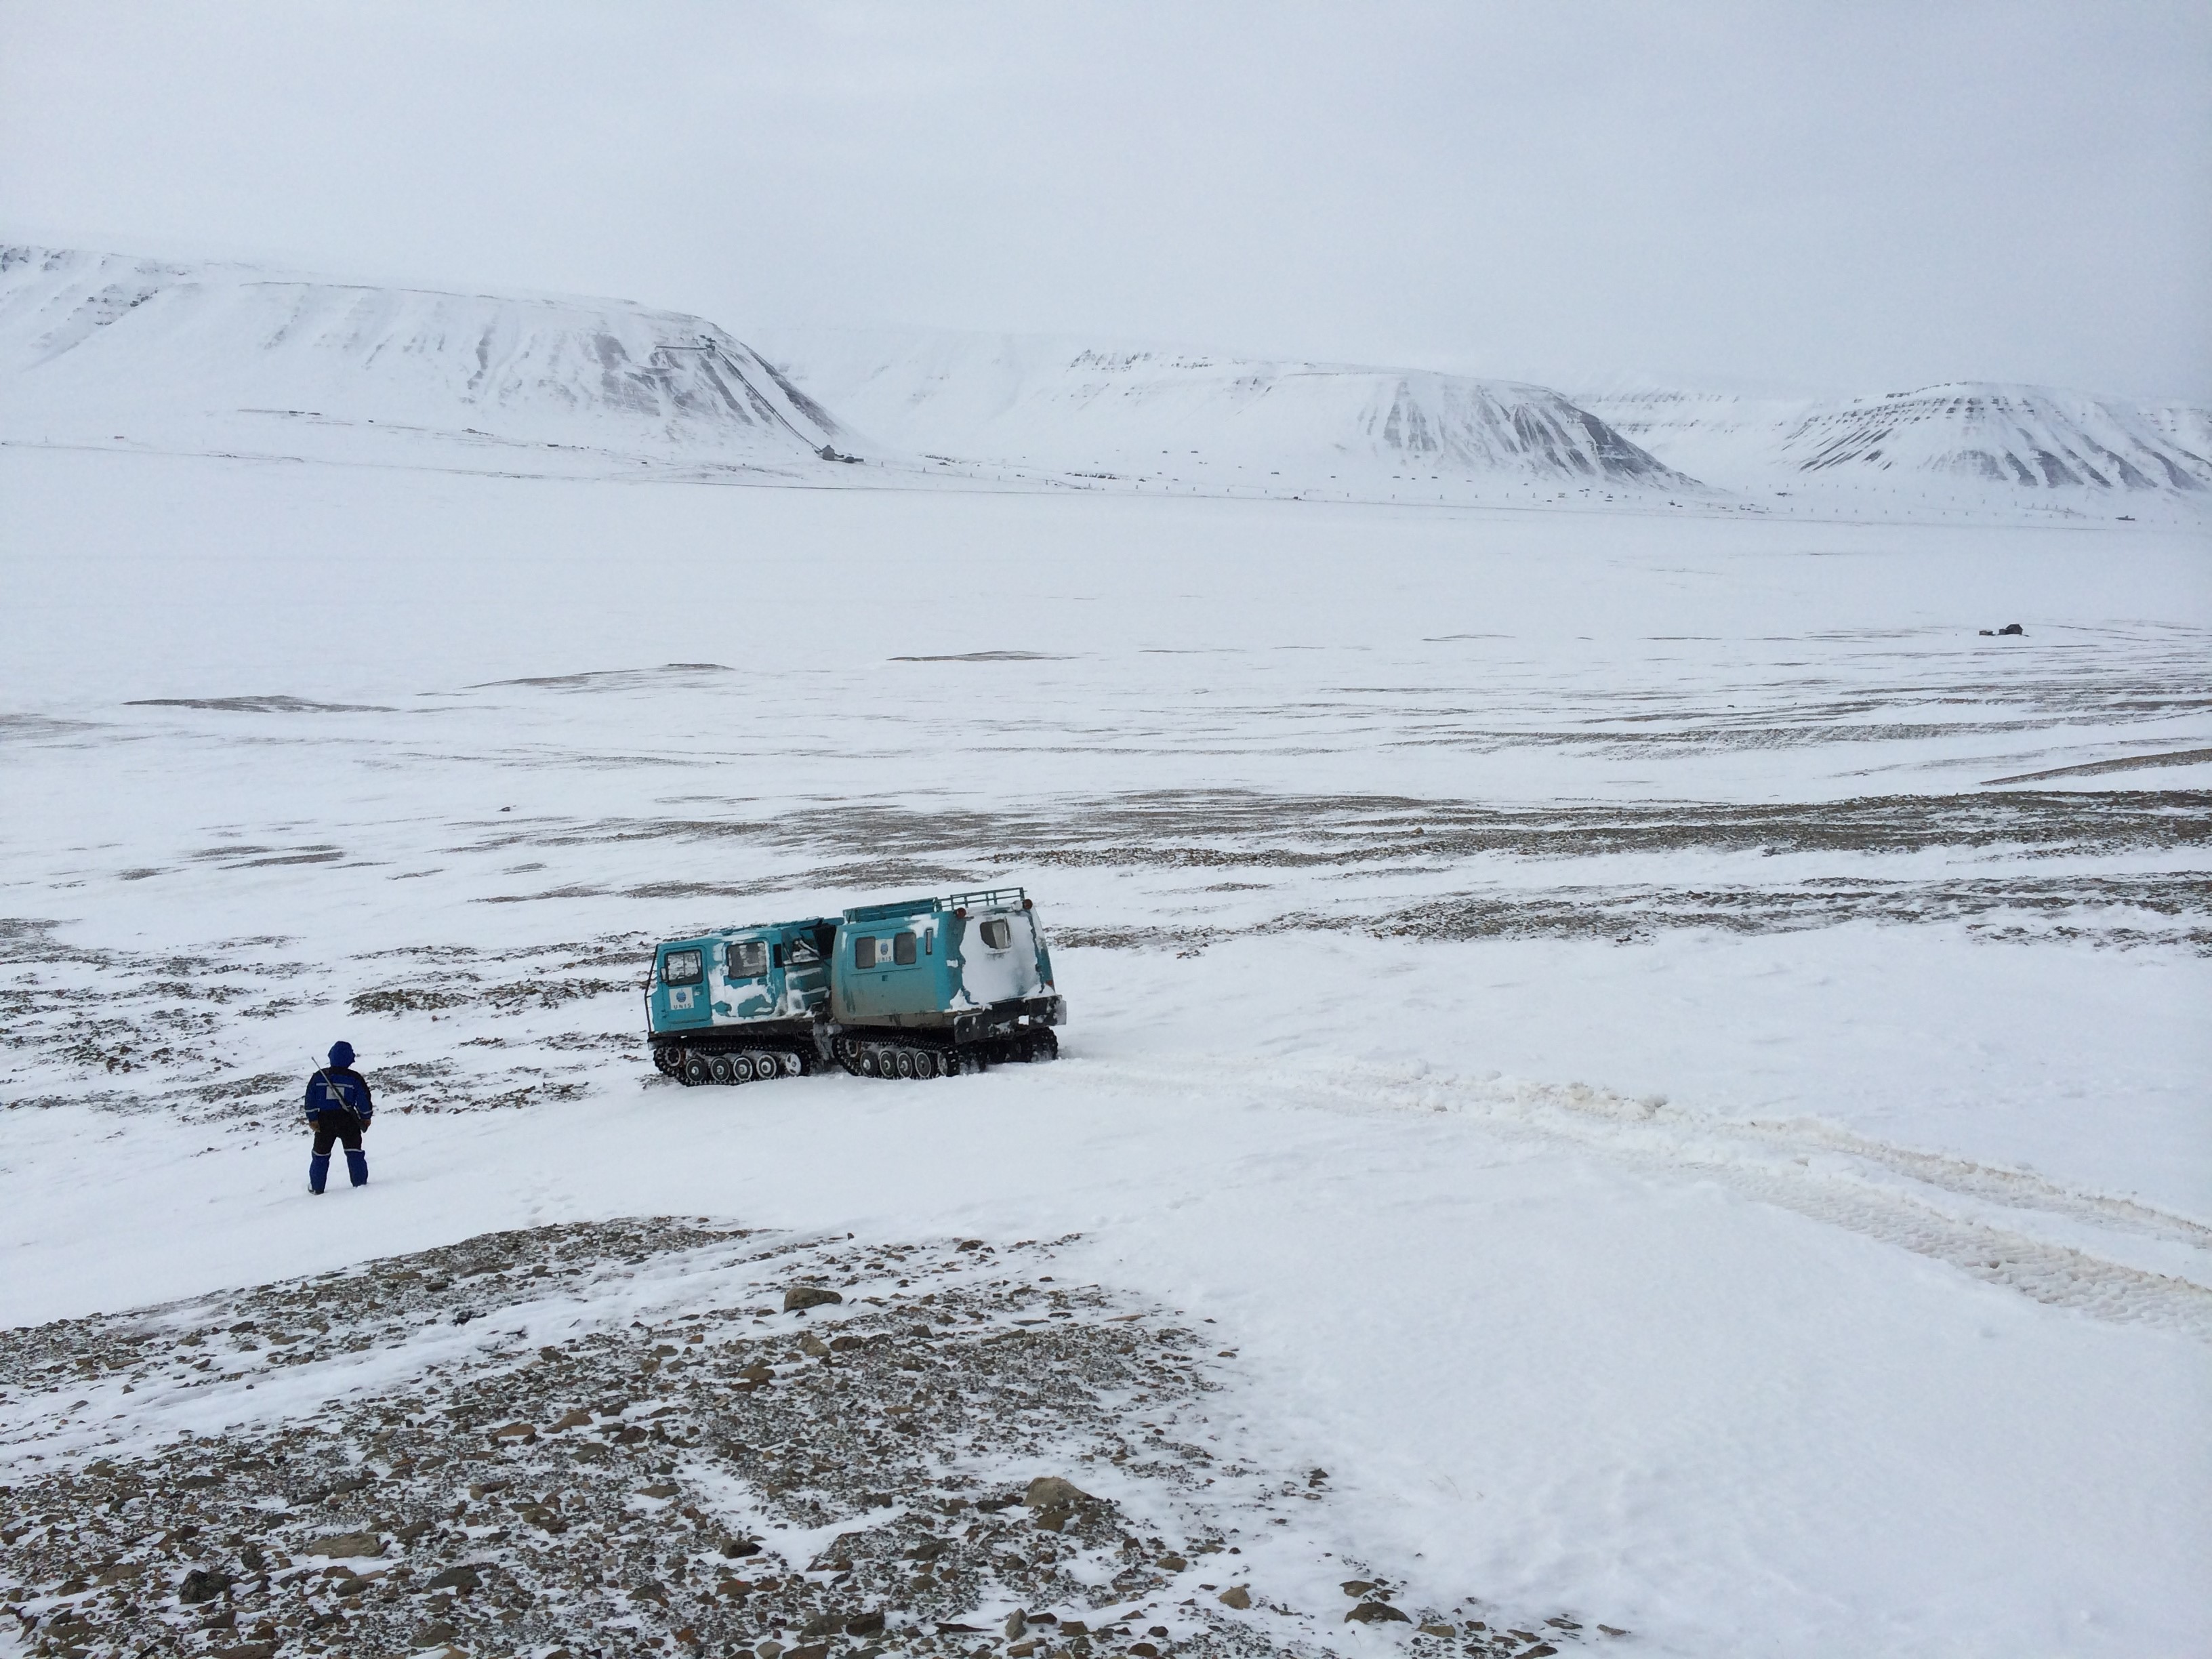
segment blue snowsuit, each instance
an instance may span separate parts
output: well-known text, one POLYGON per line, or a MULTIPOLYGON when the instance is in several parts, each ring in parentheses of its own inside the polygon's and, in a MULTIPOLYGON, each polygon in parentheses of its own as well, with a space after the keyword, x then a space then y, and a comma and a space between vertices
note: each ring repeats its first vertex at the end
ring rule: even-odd
POLYGON ((368 1168, 361 1137, 374 1115, 373 1098, 367 1080, 351 1068, 355 1054, 349 1045, 342 1042, 331 1048, 329 1066, 317 1070, 310 1078, 305 1092, 304 1113, 315 1135, 309 1170, 310 1191, 319 1194, 325 1191, 333 1141, 344 1146, 351 1184, 356 1188, 368 1183, 368 1168))

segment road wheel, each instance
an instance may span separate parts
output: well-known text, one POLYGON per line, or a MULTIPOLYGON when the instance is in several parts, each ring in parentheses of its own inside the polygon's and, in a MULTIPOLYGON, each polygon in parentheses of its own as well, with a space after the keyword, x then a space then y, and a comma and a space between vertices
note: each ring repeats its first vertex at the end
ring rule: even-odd
POLYGON ((902 1079, 911 1079, 916 1075, 916 1062, 914 1050, 902 1048, 897 1050, 895 1063, 897 1076, 902 1079))
POLYGON ((863 1076, 873 1077, 878 1075, 878 1052, 874 1047, 863 1047, 859 1053, 858 1063, 860 1073, 863 1076))
POLYGON ((706 1084, 712 1080, 712 1071, 708 1057, 686 1050, 684 1054, 681 1073, 682 1080, 690 1087, 706 1084))

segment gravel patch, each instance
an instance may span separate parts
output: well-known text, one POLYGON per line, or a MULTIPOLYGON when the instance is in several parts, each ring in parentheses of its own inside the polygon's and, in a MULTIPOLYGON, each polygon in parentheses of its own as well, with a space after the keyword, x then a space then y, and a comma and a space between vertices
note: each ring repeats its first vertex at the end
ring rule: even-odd
POLYGON ((1411 1653, 1524 1656, 1606 1636, 1567 1614, 1517 1620, 1468 1598, 1449 1607, 1414 1603, 1372 1564, 1329 1556, 1343 1601, 1307 1607, 1269 1582, 1308 1536, 1316 1562, 1331 1501, 1327 1472, 1266 1468, 1208 1403, 1236 1378, 1194 1323, 1097 1285, 1055 1283, 1053 1243, 813 1241, 662 1219, 538 1227, 173 1306, 0 1334, 0 1597, 28 1654, 617 1656, 750 1654, 757 1659, 870 1659, 890 1653, 1081 1659, 1092 1656, 1315 1654, 1366 1650, 1384 1629, 1411 1653))

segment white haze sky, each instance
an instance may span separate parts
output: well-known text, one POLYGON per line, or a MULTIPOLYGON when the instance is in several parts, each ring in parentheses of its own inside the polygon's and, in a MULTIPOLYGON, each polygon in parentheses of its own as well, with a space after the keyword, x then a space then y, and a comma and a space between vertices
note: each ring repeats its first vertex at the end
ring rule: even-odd
POLYGON ((310 3, 136 4, 0 0, 0 237, 179 257, 251 258, 371 280, 612 295, 702 313, 723 324, 916 324, 1174 341, 1261 353, 1443 367, 1577 386, 1621 374, 1882 392, 1961 377, 2033 380, 2142 397, 2212 398, 2212 6, 2096 0, 1988 3, 883 5, 310 3))

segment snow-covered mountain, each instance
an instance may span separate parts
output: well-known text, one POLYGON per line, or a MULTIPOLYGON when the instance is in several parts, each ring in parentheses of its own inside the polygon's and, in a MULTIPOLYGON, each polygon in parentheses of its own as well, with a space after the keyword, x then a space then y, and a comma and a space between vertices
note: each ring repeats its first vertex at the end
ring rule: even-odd
POLYGON ((105 446, 516 472, 639 477, 663 471, 860 482, 873 471, 831 465, 854 453, 950 483, 1407 502, 1705 504, 1902 516, 2009 514, 2199 518, 2212 511, 2212 410, 2186 404, 2148 406, 2038 387, 1960 383, 1875 397, 1626 384, 1572 398, 1540 386, 1418 369, 1363 367, 1042 337, 933 331, 750 330, 750 346, 703 318, 623 301, 377 286, 249 267, 0 245, 0 441, 105 446))
POLYGON ((1638 387, 1592 393, 1581 399, 1654 453, 1717 484, 1760 495, 1804 492, 2015 503, 2042 501, 2103 512, 2117 501, 2200 501, 2212 490, 2212 412, 2186 405, 2150 407, 2039 386, 1957 382, 1902 393, 1844 398, 1638 387))
POLYGON ((757 344, 795 383, 884 441, 920 453, 1028 468, 1109 474, 1120 480, 1241 493, 1422 499, 1489 491, 1679 494, 1698 486, 1559 393, 1540 386, 1418 370, 1267 360, 1174 349, 1107 347, 1068 338, 931 331, 768 330, 755 331, 757 344))
POLYGON ((453 462, 476 469, 602 470, 661 463, 819 470, 818 451, 852 446, 838 422, 725 331, 697 317, 613 301, 529 297, 359 285, 234 265, 175 264, 106 252, 0 247, 0 436, 58 442, 93 441, 342 459, 453 462))

